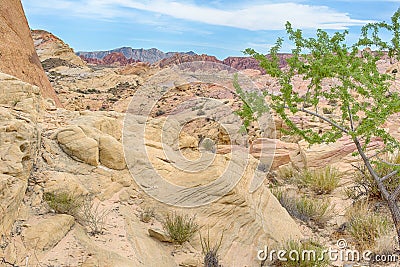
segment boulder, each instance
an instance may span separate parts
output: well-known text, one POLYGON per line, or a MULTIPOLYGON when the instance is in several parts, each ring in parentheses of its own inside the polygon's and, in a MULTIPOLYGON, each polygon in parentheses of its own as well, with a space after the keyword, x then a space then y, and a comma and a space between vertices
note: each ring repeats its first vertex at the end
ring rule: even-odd
POLYGON ((68 126, 68 127, 60 130, 57 135, 57 139, 63 151, 72 157, 86 163, 90 165, 97 166, 99 163, 99 149, 98 142, 92 138, 88 137, 79 126, 68 126))
POLYGON ((115 139, 114 137, 106 135, 99 137, 99 156, 101 164, 102 164, 107 167, 113 169, 120 170, 124 169, 126 165, 125 162, 123 148, 122 144, 115 139))
POLYGON ((171 243, 172 241, 172 240, 169 236, 165 234, 165 232, 159 229, 155 228, 149 228, 148 230, 149 236, 154 238, 161 242, 167 242, 171 243))
MULTIPOLYGON (((356 147, 352 140, 346 136, 333 143, 325 144, 319 144, 310 146, 307 142, 303 141, 299 142, 300 153, 296 156, 292 158, 292 162, 296 168, 322 168, 329 165, 333 165, 338 168, 339 171, 344 174, 349 174, 353 173, 355 169, 352 165, 360 161, 360 158, 352 155, 353 152, 356 152, 356 147)), ((382 147, 382 142, 378 140, 372 140, 367 147, 367 151, 372 151, 382 147)))
POLYGON ((179 148, 197 148, 198 146, 198 139, 193 136, 190 135, 183 132, 180 137, 179 140, 179 148))
POLYGON ((98 112, 91 112, 85 111, 81 112, 81 116, 70 122, 75 125, 79 125, 79 126, 83 125, 94 128, 98 130, 104 134, 110 135, 119 141, 121 140, 122 134, 122 119, 120 119, 121 115, 119 114, 114 114, 115 116, 114 118, 112 113, 106 114, 98 112))
POLYGON ((36 250, 41 251, 50 249, 56 245, 70 230, 74 223, 74 217, 69 215, 63 214, 58 214, 45 219, 40 221, 36 224, 29 227, 23 232, 24 239, 26 247, 36 250))
POLYGON ((283 142, 278 139, 262 138, 257 138, 252 144, 250 148, 250 154, 256 158, 271 159, 273 158, 272 165, 272 169, 275 169, 290 162, 291 162, 292 158, 296 156, 300 153, 299 146, 294 143, 283 142))
POLYGON ((90 192, 80 183, 76 176, 70 173, 64 172, 50 171, 43 174, 46 178, 45 188, 45 192, 61 192, 63 191, 70 192, 76 196, 81 196, 86 195, 90 192))

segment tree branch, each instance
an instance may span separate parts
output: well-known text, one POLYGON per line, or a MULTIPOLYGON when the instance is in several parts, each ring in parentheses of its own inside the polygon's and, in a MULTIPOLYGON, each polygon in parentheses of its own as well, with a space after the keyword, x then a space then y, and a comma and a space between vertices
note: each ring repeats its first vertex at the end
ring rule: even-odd
POLYGON ((304 112, 311 115, 315 116, 321 119, 342 131, 343 132, 347 134, 349 134, 349 131, 333 121, 317 113, 307 110, 303 108, 301 108, 300 111, 304 112))
POLYGON ((381 181, 382 182, 395 175, 398 173, 398 170, 396 170, 386 175, 380 179, 381 181))
MULTIPOLYGON (((369 161, 363 150, 361 145, 358 139, 356 137, 354 138, 353 139, 353 143, 354 142, 361 157, 369 173, 370 173, 377 185, 379 190, 383 196, 385 200, 389 200, 389 199, 391 196, 383 183, 377 174, 374 170, 369 161)), ((396 190, 398 189, 400 193, 400 185, 396 190)))
POLYGON ((366 172, 358 166, 357 166, 353 164, 350 165, 355 168, 359 171, 365 176, 367 176, 366 172))
POLYGON ((400 164, 398 164, 392 163, 382 159, 377 156, 377 157, 381 162, 386 164, 390 166, 397 167, 399 167, 400 165, 400 164))

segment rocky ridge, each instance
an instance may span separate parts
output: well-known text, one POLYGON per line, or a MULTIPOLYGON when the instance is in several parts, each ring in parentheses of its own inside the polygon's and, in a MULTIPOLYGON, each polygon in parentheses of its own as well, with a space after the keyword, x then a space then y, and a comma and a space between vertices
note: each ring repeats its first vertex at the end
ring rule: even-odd
POLYGON ((194 52, 190 51, 191 52, 169 52, 165 53, 155 48, 147 49, 134 49, 130 47, 123 47, 107 51, 103 51, 87 52, 79 51, 75 54, 89 60, 92 59, 96 59, 101 60, 108 55, 114 53, 122 53, 126 59, 139 60, 137 61, 145 62, 154 63, 163 59, 168 58, 176 54, 176 53, 181 54, 194 55, 194 52))
POLYGON ((57 106, 61 106, 61 103, 55 93, 44 72, 34 46, 28 25, 21 2, 18 0, 0 0, 0 37, 2 41, 0 43, 0 72, 12 75, 26 82, 30 83, 39 87, 44 97, 53 99, 57 106))
POLYGON ((96 65, 109 65, 107 66, 113 65, 124 66, 135 63, 140 62, 139 60, 131 59, 127 59, 122 53, 118 52, 114 52, 107 55, 103 58, 102 59, 92 58, 87 58, 80 54, 80 58, 89 64, 96 65))

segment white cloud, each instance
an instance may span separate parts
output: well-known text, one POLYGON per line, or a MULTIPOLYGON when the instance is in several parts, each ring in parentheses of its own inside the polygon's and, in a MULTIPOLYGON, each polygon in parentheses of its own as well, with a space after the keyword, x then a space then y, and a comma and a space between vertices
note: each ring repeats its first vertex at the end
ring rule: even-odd
POLYGON ((349 14, 336 11, 326 6, 310 5, 299 3, 295 1, 283 3, 256 4, 249 2, 235 9, 222 9, 196 5, 192 3, 167 0, 158 0, 152 1, 144 0, 140 1, 132 0, 85 0, 73 1, 63 0, 59 1, 39 0, 23 0, 24 4, 30 5, 37 8, 53 10, 64 11, 68 11, 69 14, 101 19, 110 19, 119 17, 128 19, 132 19, 132 13, 138 10, 151 12, 179 19, 215 25, 226 26, 250 30, 277 30, 284 29, 285 21, 290 21, 294 27, 299 28, 344 29, 351 26, 363 25, 371 21, 352 19, 349 14))

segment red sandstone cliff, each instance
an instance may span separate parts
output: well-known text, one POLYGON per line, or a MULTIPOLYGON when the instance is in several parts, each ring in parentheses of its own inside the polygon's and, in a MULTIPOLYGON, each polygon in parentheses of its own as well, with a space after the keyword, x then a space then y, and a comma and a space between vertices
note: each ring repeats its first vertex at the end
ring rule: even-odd
POLYGON ((48 97, 54 99, 57 105, 62 106, 42 67, 41 63, 35 50, 29 26, 20 0, 0 0, 0 72, 12 75, 24 81, 40 87, 44 97, 48 97))

